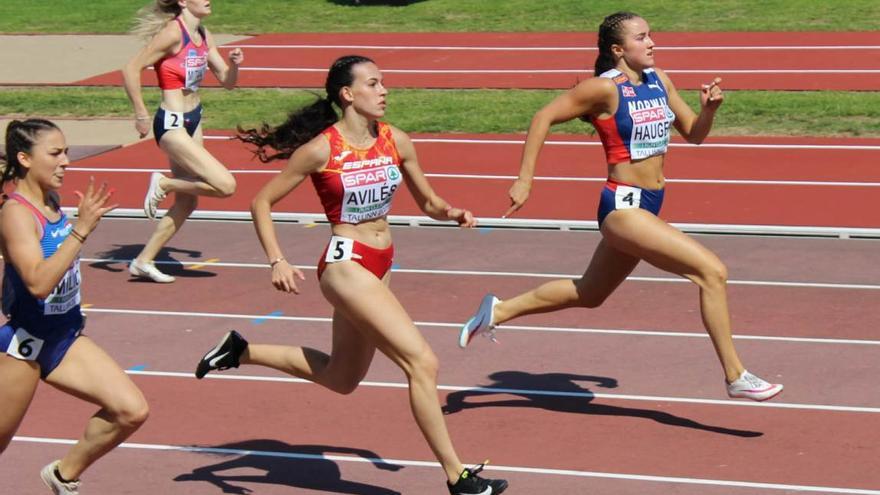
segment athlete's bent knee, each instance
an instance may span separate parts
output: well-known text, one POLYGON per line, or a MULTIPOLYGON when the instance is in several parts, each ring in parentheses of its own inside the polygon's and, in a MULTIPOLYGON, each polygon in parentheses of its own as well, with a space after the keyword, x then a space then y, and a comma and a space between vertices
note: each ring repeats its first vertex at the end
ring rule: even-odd
POLYGON ((137 429, 146 421, 150 413, 148 405, 144 399, 137 401, 132 401, 132 403, 124 405, 117 410, 113 412, 116 422, 125 429, 137 429))
POLYGON ((439 360, 429 347, 427 348, 415 358, 408 362, 406 372, 412 378, 426 378, 436 380, 439 373, 439 360))
POLYGON ((216 189, 221 197, 226 198, 231 196, 235 193, 237 184, 235 178, 231 174, 227 174, 213 185, 216 189))
POLYGON ((701 270, 700 279, 698 282, 704 289, 721 289, 725 288, 728 280, 728 271, 726 266, 722 262, 718 261, 706 266, 701 270))

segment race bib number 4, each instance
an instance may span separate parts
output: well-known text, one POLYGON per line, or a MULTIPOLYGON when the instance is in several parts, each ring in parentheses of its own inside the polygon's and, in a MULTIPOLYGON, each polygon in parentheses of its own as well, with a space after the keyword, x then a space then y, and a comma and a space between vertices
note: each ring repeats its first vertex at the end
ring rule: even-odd
POLYGON ((36 360, 44 344, 43 340, 33 336, 24 329, 19 327, 12 338, 5 352, 11 356, 19 359, 32 361, 36 360))
POLYGON ((352 259, 353 255, 353 240, 348 238, 336 236, 332 236, 329 244, 325 258, 325 263, 333 263, 352 259))
POLYGON ((615 209, 622 209, 639 208, 642 190, 638 188, 634 187, 618 185, 615 194, 615 209))

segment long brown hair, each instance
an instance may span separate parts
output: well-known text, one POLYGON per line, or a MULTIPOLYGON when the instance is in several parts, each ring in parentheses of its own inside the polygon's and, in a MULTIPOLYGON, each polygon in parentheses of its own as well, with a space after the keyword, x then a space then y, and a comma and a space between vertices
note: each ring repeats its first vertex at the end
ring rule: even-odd
POLYGON ((260 129, 244 129, 239 127, 238 139, 256 147, 255 154, 261 161, 266 162, 277 159, 288 159, 295 150, 312 139, 324 130, 338 121, 339 117, 334 109, 333 104, 342 109, 342 104, 339 93, 343 87, 350 86, 354 80, 353 67, 362 63, 373 63, 371 59, 356 54, 339 57, 330 67, 325 84, 326 97, 321 97, 311 104, 291 112, 285 122, 274 128, 264 123, 260 129), (267 148, 275 149, 278 153, 271 153, 267 148))

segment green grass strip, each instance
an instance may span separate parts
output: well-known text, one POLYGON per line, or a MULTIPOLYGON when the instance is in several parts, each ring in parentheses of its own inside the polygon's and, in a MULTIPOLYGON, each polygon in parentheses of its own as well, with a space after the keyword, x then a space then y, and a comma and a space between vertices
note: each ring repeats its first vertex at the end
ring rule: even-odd
MULTIPOLYGON (((880 93, 827 91, 817 92, 727 91, 725 102, 717 115, 713 135, 766 135, 880 137, 880 93)), ((389 108, 386 119, 408 132, 512 133, 527 131, 532 114, 561 92, 546 90, 451 90, 395 89, 389 95, 389 108)), ((13 116, 82 117, 88 118, 127 117, 133 113, 124 92, 118 88, 7 88, 0 91, 0 115, 13 116)), ((237 125, 252 126, 266 121, 272 124, 280 123, 288 112, 315 99, 310 91, 287 89, 237 89, 233 91, 204 89, 200 92, 206 109, 204 124, 207 129, 231 129, 237 125)), ((553 128, 554 133, 590 133, 590 126, 580 122, 570 122, 553 128)), ((145 96, 149 108, 158 106, 158 91, 148 90, 145 96)), ((698 94, 694 91, 682 91, 684 97, 696 110, 698 94)))
MULTIPOLYGON (((428 0, 394 1, 362 0, 358 7, 353 0, 219 0, 212 2, 213 14, 205 23, 215 32, 244 34, 278 32, 363 32, 514 31, 579 31, 594 32, 604 16, 619 10, 632 10, 645 17, 655 31, 874 31, 880 23, 880 11, 875 0, 850 0, 834 2, 823 0, 568 0, 428 0)), ((123 33, 129 30, 135 12, 152 0, 41 0, 17 1, 0 1, 0 33, 123 33)))

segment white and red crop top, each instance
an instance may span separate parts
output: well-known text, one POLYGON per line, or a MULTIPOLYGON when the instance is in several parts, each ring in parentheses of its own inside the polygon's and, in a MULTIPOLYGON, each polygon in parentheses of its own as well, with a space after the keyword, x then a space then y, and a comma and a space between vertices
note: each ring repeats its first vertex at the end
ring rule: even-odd
POLYGON ((366 149, 355 148, 348 143, 335 126, 330 126, 321 133, 330 143, 330 157, 326 166, 320 171, 311 174, 311 178, 321 201, 328 219, 333 224, 347 223, 354 224, 382 217, 388 214, 394 193, 398 189, 402 179, 399 154, 389 124, 377 122, 377 139, 371 147, 366 149))
POLYGON ((175 19, 181 29, 182 37, 182 46, 174 55, 166 57, 158 61, 154 66, 158 79, 159 87, 163 90, 185 89, 191 91, 196 91, 205 75, 208 65, 207 61, 208 49, 207 40, 204 28, 199 26, 198 31, 202 38, 202 45, 195 45, 183 21, 178 17, 175 19))
POLYGON ((598 132, 605 150, 607 163, 612 164, 642 159, 666 153, 670 138, 670 128, 676 117, 669 107, 665 87, 654 69, 644 69, 642 85, 633 85, 627 76, 617 69, 612 69, 598 76, 611 79, 616 84, 619 100, 617 111, 608 118, 602 119, 592 117, 590 121, 598 132))

